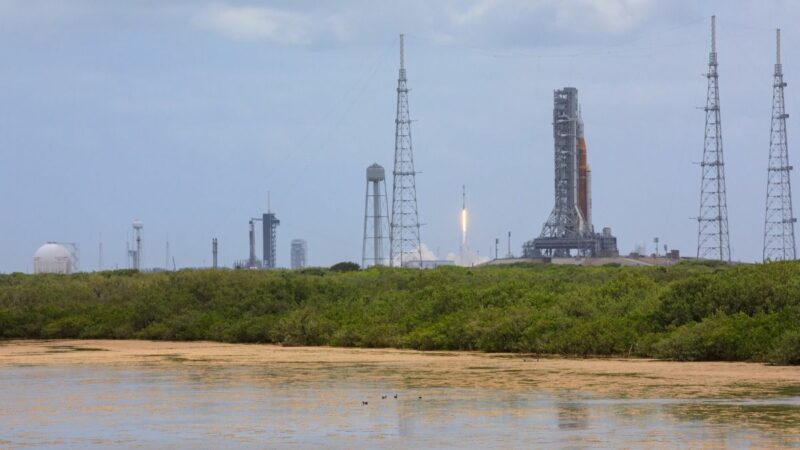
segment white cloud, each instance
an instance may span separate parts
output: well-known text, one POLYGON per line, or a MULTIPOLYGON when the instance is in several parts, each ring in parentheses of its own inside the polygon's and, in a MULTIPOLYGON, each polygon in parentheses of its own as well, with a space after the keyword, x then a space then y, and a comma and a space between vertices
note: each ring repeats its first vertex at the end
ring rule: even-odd
POLYGON ((4 28, 25 29, 36 32, 122 23, 129 27, 148 26, 180 27, 191 26, 214 33, 226 39, 242 41, 264 40, 283 45, 316 45, 322 43, 373 42, 402 32, 439 45, 482 45, 498 47, 518 47, 566 45, 577 42, 599 42, 608 37, 613 39, 660 19, 667 13, 685 9, 689 0, 673 0, 668 3, 646 0, 445 0, 434 2, 423 0, 409 0, 403 3, 377 2, 365 0, 260 2, 233 0, 173 0, 165 2, 112 2, 97 0, 75 0, 68 2, 53 0, 0 0, 0 23, 4 28))
POLYGON ((267 7, 245 6, 212 6, 201 11, 195 18, 196 23, 200 26, 219 33, 223 36, 239 40, 248 40, 265 39, 286 44, 310 44, 312 32, 308 18, 302 14, 277 10, 267 7))
POLYGON ((619 33, 628 31, 642 24, 653 14, 656 5, 654 0, 579 0, 578 4, 571 2, 557 2, 560 16, 567 19, 575 26, 582 26, 593 25, 607 32, 619 33), (565 7, 565 3, 571 6, 569 8, 565 7))
POLYGON ((452 11, 450 14, 451 21, 459 25, 466 25, 480 21, 490 13, 498 4, 498 0, 481 0, 462 11, 452 11))
POLYGON ((194 23, 202 28, 213 31, 225 37, 237 40, 266 40, 281 44, 292 45, 309 45, 324 39, 345 40, 352 35, 351 25, 344 14, 324 14, 309 10, 305 11, 293 11, 263 6, 214 5, 203 8, 194 16, 194 23))

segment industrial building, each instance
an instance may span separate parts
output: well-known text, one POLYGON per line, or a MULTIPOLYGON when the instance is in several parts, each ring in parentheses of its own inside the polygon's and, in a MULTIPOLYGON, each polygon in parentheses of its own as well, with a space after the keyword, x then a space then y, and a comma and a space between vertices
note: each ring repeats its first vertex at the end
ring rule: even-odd
POLYGON ((300 269, 306 267, 307 263, 307 244, 306 240, 302 239, 293 239, 291 242, 290 255, 291 253, 291 269, 300 269))
POLYGON ((583 121, 581 117, 577 89, 572 86, 554 92, 553 126, 555 175, 555 205, 538 238, 526 242, 523 247, 523 257, 530 258, 546 256, 551 257, 566 257, 573 256, 605 257, 618 255, 616 239, 612 234, 610 228, 604 228, 602 233, 595 233, 592 218, 591 172, 588 160, 583 121))
POLYGON ((51 241, 43 245, 34 253, 33 260, 34 274, 52 273, 59 274, 71 274, 74 269, 74 264, 73 257, 68 249, 64 245, 51 241))

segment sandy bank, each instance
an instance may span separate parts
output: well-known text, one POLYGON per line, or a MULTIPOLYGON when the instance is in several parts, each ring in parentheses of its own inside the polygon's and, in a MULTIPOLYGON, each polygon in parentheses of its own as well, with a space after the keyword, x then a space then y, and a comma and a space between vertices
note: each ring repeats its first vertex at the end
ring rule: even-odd
POLYGON ((114 365, 177 365, 200 368, 258 366, 266 370, 280 368, 274 374, 288 382, 318 382, 345 373, 352 377, 366 381, 384 381, 412 387, 440 386, 521 389, 573 390, 608 395, 684 398, 730 396, 797 395, 800 390, 800 367, 771 366, 753 363, 698 362, 673 362, 637 359, 589 359, 537 358, 523 355, 464 352, 425 352, 390 349, 361 349, 314 347, 283 347, 271 345, 229 344, 209 342, 168 342, 121 340, 50 340, 46 341, 0 341, 0 367, 11 365, 109 364, 114 365))

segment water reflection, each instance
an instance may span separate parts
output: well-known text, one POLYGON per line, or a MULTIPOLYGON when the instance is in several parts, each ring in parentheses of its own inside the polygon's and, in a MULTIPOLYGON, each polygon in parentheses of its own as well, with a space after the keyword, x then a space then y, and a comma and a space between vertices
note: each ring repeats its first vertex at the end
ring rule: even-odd
POLYGON ((359 364, 287 364, 219 366, 176 363, 168 365, 81 365, 13 366, 0 368, 0 447, 69 447, 84 448, 117 446, 150 448, 239 447, 247 448, 324 446, 331 448, 376 447, 482 447, 486 448, 563 447, 705 447, 724 446, 783 447, 800 445, 800 397, 789 396, 767 400, 733 399, 686 400, 634 398, 599 398, 582 393, 464 387, 452 388, 437 382, 426 386, 424 373, 359 364))
POLYGON ((589 410, 585 405, 573 402, 559 402, 557 406, 558 410, 558 428, 564 430, 584 430, 588 429, 589 419, 589 410))

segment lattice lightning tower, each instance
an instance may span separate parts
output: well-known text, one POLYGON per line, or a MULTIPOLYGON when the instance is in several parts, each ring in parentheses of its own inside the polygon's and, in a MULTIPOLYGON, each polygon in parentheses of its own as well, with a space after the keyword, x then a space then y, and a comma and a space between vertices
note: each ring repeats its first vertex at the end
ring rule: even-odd
POLYGON ((420 230, 415 182, 415 171, 413 157, 406 73, 404 65, 404 35, 400 34, 400 65, 397 92, 397 102, 395 148, 393 176, 393 187, 390 248, 390 265, 398 264, 401 268, 406 261, 422 261, 420 230))
POLYGON ((774 76, 772 112, 768 170, 768 176, 763 253, 763 261, 788 260, 795 260, 795 248, 794 225, 796 220, 793 215, 792 205, 790 175, 792 167, 789 163, 786 127, 786 119, 789 115, 785 113, 784 87, 788 84, 783 81, 782 67, 780 59, 780 28, 776 32, 776 60, 774 76))
POLYGON ((697 257, 725 261, 731 261, 730 250, 723 152, 720 111, 715 28, 715 16, 711 17, 711 51, 709 55, 709 69, 706 75, 708 79, 703 160, 700 164, 702 173, 700 205, 698 220, 698 236, 697 257))

